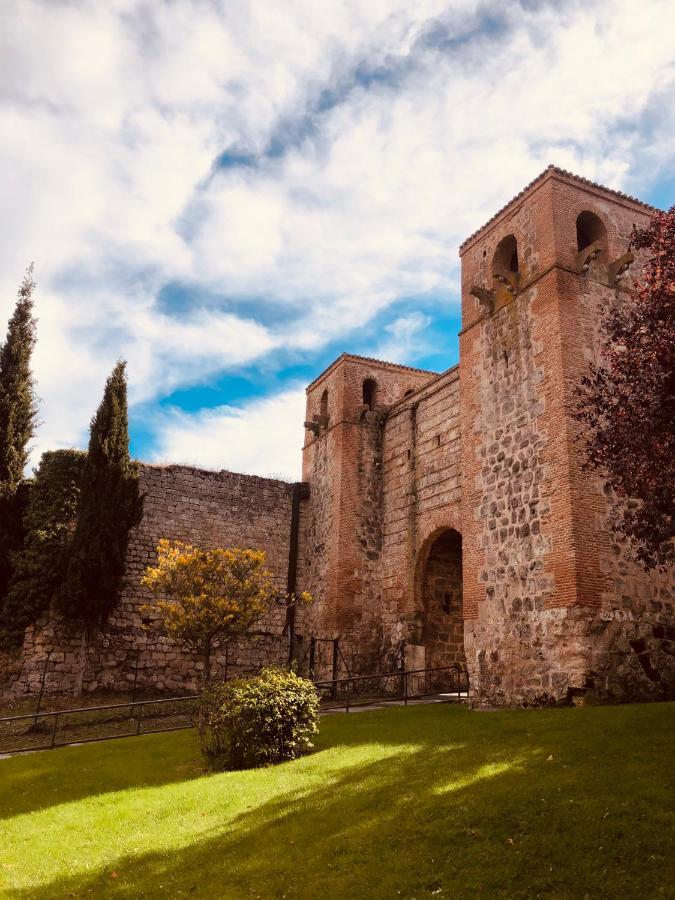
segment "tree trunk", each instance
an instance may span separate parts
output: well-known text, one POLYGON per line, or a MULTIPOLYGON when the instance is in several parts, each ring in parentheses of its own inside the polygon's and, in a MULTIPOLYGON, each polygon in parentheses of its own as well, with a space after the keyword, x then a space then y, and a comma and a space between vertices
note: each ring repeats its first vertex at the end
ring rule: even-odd
MULTIPOLYGON (((209 640, 204 645, 202 651, 202 659, 203 665, 201 681, 201 691, 208 687, 210 681, 211 661, 211 641, 209 640)), ((198 701, 199 708, 198 725, 198 730, 200 738, 204 735, 205 728, 204 713, 202 703, 198 701)))
POLYGON ((211 668, 211 648, 210 643, 203 648, 202 658, 203 662, 202 681, 202 688, 207 687, 210 682, 211 668))

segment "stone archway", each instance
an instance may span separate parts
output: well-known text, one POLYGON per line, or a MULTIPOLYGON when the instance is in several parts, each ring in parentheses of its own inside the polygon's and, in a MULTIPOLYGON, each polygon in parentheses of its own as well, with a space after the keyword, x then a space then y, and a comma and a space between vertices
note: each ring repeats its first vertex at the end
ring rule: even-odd
POLYGON ((463 602, 462 591, 462 539, 460 533, 452 528, 444 528, 434 531, 420 551, 416 581, 418 615, 422 618, 421 641, 425 650, 425 667, 432 668, 452 665, 456 663, 465 666, 463 602))

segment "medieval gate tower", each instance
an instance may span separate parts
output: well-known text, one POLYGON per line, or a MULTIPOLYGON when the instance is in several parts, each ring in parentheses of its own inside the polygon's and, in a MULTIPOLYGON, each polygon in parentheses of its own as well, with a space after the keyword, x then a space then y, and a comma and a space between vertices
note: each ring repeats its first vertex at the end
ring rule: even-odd
POLYGON ((462 245, 462 323, 459 366, 439 374, 348 355, 340 356, 308 389, 303 475, 311 491, 304 512, 304 585, 318 600, 303 618, 303 631, 340 636, 358 671, 381 670, 405 640, 410 664, 428 666, 467 661, 473 696, 483 703, 556 702, 590 690, 607 699, 657 695, 673 680, 674 667, 668 639, 673 637, 671 580, 664 574, 645 574, 613 540, 606 527, 609 499, 600 478, 583 471, 578 429, 572 415, 578 381, 598 355, 600 314, 630 291, 641 262, 627 252, 631 229, 647 223, 651 209, 640 202, 551 166, 462 245))
POLYGON ((108 623, 86 641, 53 611, 28 629, 10 689, 34 692, 45 678, 48 690, 118 686, 122 678, 172 692, 197 684, 199 663, 158 632, 141 629, 141 605, 149 599, 140 581, 160 538, 180 539, 201 546, 261 547, 282 591, 308 590, 316 600, 309 608, 276 610, 260 631, 214 660, 214 672, 250 671, 265 663, 285 664, 292 655, 306 668, 310 637, 337 638, 353 674, 393 670, 404 646, 407 668, 466 665, 473 702, 481 704, 556 704, 590 691, 603 700, 675 696, 675 624, 672 601, 672 573, 645 573, 613 539, 606 525, 610 500, 602 480, 582 469, 582 449, 572 414, 578 381, 598 355, 601 311, 622 302, 640 274, 641 260, 627 252, 632 225, 644 226, 652 211, 646 204, 551 166, 460 247, 462 270, 462 323, 459 365, 439 374, 344 353, 308 387, 302 484, 178 466, 141 466, 144 518, 132 534, 127 559, 127 587, 108 623))

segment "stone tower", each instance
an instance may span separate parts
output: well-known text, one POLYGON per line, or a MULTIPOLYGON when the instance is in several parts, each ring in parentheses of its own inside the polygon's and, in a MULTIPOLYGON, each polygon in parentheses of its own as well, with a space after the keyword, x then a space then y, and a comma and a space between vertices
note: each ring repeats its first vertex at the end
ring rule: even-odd
POLYGON ((409 667, 467 665, 474 702, 490 704, 553 704, 590 691, 605 699, 664 696, 674 687, 675 667, 668 641, 675 639, 671 577, 665 573, 644 573, 612 538, 606 524, 610 500, 601 479, 583 470, 582 448, 573 414, 577 384, 599 353, 601 311, 624 300, 642 263, 628 252, 631 229, 649 221, 650 206, 551 166, 462 245, 462 324, 459 366, 437 374, 343 354, 308 388, 303 477, 310 489, 303 510, 303 585, 317 600, 300 622, 303 636, 339 637, 353 672, 384 671, 404 644, 409 667))
POLYGON ((302 630, 305 640, 311 635, 322 639, 339 638, 342 652, 356 671, 377 670, 382 652, 382 628, 379 612, 383 493, 383 425, 387 412, 394 403, 434 377, 432 373, 344 353, 307 388, 307 407, 303 456, 303 481, 309 484, 310 496, 303 510, 305 551, 302 586, 313 595, 316 603, 302 614, 302 630))
POLYGON ((487 703, 554 702, 591 690, 605 697, 657 696, 673 676, 673 659, 664 643, 673 615, 667 576, 645 575, 612 540, 606 526, 608 498, 598 477, 583 471, 577 424, 572 417, 578 381, 598 355, 599 317, 603 309, 623 301, 641 264, 627 252, 632 225, 644 226, 652 210, 638 201, 551 166, 461 246, 463 327, 460 338, 460 381, 462 444, 462 502, 465 644, 474 695, 487 703))

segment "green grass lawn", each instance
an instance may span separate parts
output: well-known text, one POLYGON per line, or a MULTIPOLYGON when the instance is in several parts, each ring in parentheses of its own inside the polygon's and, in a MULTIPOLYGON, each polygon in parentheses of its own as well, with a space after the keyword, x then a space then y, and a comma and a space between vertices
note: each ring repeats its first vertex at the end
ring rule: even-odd
POLYGON ((323 717, 315 755, 282 766, 249 772, 205 774, 193 731, 114 741, 0 760, 0 884, 6 896, 44 898, 79 896, 246 898, 250 897, 355 898, 489 897, 642 898, 674 896, 673 779, 675 704, 481 713, 446 704, 323 717))

